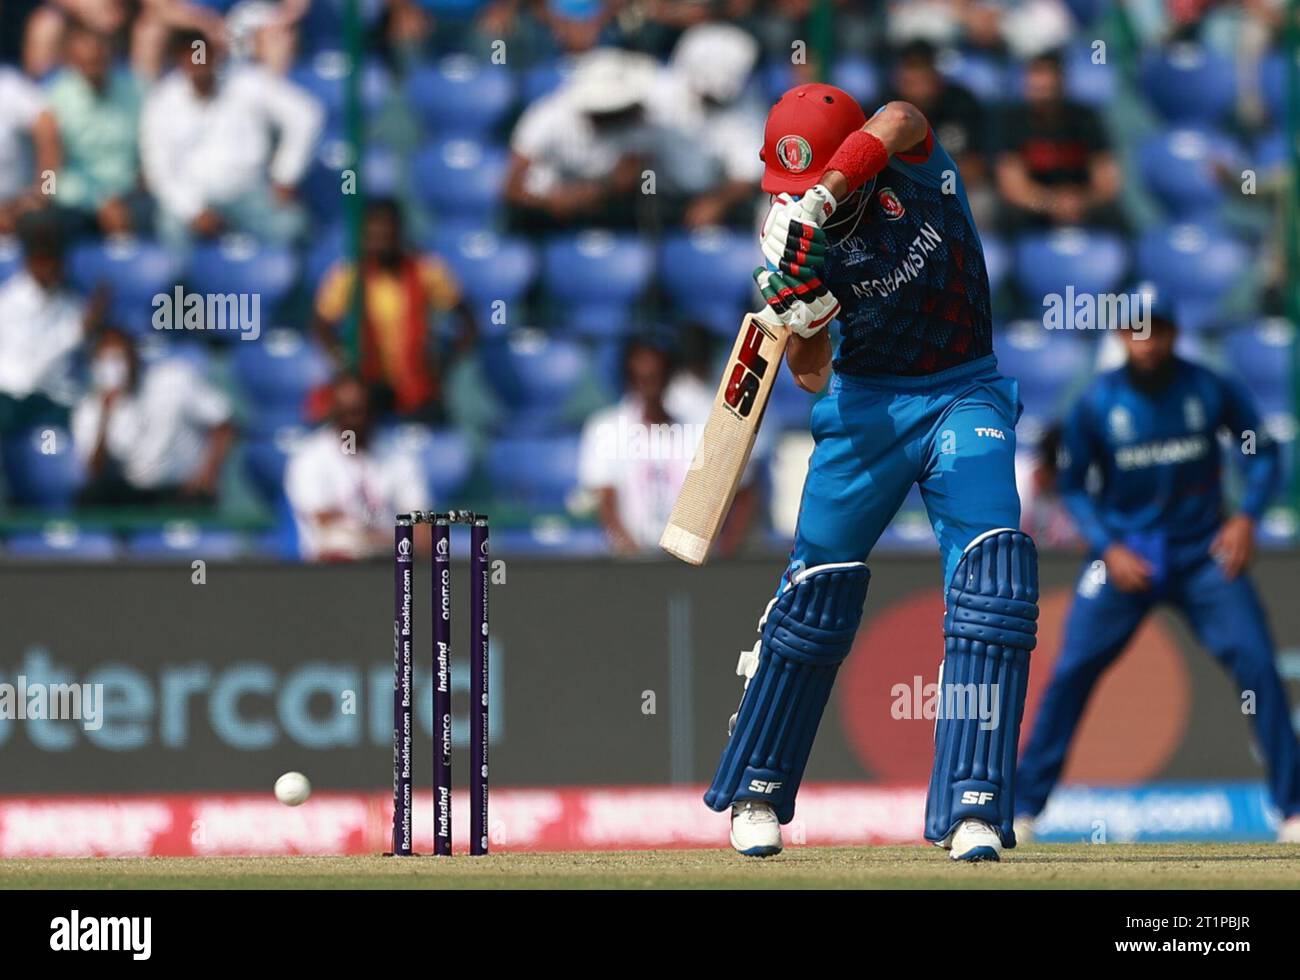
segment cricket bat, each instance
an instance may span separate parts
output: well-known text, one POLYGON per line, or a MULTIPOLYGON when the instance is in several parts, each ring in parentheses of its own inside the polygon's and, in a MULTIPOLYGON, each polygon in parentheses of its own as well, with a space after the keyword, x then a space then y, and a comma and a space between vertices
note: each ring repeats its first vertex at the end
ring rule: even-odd
POLYGON ((732 350, 696 453, 659 544, 669 553, 693 565, 703 564, 725 521, 746 468, 771 391, 780 369, 790 336, 790 330, 765 312, 745 316, 732 350))

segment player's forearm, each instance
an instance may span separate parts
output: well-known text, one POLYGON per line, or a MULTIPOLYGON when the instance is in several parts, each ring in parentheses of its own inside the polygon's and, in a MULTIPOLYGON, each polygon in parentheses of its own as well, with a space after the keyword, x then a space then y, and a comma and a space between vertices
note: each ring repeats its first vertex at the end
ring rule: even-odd
POLYGON ((1086 490, 1081 488, 1069 490, 1062 488, 1060 498, 1073 519, 1080 534, 1094 551, 1100 555, 1112 542, 1112 537, 1102 521, 1094 499, 1086 490))
POLYGON ((865 181, 881 168, 889 157, 912 149, 926 140, 929 125, 919 109, 908 102, 896 101, 889 103, 867 121, 860 132, 877 140, 883 149, 884 161, 873 155, 874 145, 855 132, 830 162, 830 167, 820 181, 837 201, 841 201, 865 181), (853 143, 860 144, 861 152, 855 152, 850 148, 853 143))
POLYGON ((1281 458, 1276 445, 1270 441, 1251 456, 1243 456, 1242 468, 1245 484, 1241 500, 1240 512, 1257 522, 1279 490, 1282 482, 1281 458))
POLYGON ((1094 206, 1108 203, 1118 196, 1122 179, 1121 172, 1114 158, 1109 154, 1098 154, 1091 163, 1088 193, 1088 204, 1094 206))
POLYGON ((814 393, 819 392, 824 386, 829 375, 832 356, 830 340, 827 332, 824 328, 808 339, 797 335, 791 336, 786 355, 787 363, 798 384, 805 390, 814 393))

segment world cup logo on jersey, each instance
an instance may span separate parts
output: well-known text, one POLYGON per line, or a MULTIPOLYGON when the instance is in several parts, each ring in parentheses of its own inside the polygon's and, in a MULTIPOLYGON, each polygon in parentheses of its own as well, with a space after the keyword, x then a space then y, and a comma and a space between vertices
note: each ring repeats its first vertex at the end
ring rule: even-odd
POLYGON ((812 150, 807 140, 797 135, 788 135, 781 138, 776 145, 776 151, 778 159, 786 171, 793 173, 801 173, 808 169, 812 162, 812 150))

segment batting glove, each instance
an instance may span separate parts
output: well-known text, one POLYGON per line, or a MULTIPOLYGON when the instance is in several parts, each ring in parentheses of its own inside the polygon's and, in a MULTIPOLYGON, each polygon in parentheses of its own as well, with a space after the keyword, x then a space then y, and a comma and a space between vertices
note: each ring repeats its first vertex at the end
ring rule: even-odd
POLYGON ((840 310, 840 304, 820 279, 805 281, 794 279, 780 272, 759 268, 754 271, 754 278, 769 309, 779 321, 801 337, 810 338, 835 318, 840 310))
POLYGON ((826 235, 821 226, 835 211, 836 201, 823 186, 817 185, 798 198, 785 193, 776 196, 763 223, 760 234, 760 246, 764 256, 771 267, 800 279, 815 275, 825 260, 827 245, 826 235))

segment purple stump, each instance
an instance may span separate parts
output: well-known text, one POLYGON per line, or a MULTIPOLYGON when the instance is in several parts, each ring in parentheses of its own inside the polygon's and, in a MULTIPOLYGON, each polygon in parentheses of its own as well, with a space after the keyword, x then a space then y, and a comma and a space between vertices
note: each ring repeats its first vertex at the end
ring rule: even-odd
POLYGON ((452 855, 452 800, 451 617, 452 590, 451 583, 450 525, 444 518, 434 520, 432 531, 433 561, 432 599, 433 603, 433 643, 432 650, 434 679, 433 698, 434 752, 433 765, 435 855, 452 855))
POLYGON ((490 583, 489 530, 486 517, 478 516, 471 527, 471 607, 472 617, 470 653, 471 661, 471 824, 470 854, 475 855, 488 854, 488 816, 489 658, 488 592, 490 583))
POLYGON ((413 530, 409 520, 399 519, 395 526, 394 539, 394 728, 393 732, 394 800, 392 854, 399 856, 409 856, 412 852, 413 647, 413 530))

